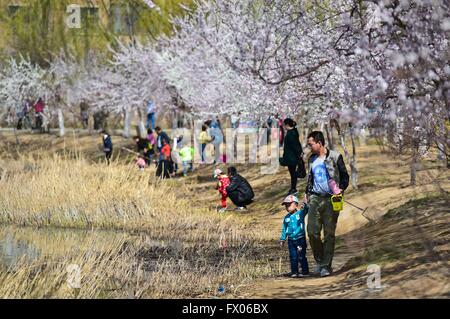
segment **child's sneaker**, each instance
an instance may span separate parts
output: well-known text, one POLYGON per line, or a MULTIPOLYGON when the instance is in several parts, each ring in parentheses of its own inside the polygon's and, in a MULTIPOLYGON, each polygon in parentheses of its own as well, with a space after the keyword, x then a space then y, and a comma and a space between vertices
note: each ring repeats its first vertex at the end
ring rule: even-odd
POLYGON ((300 273, 296 276, 299 278, 302 278, 309 277, 309 273, 304 273, 306 274, 300 273))
POLYGON ((289 276, 292 278, 297 278, 300 276, 298 275, 300 274, 294 273, 289 276))
POLYGON ((222 208, 218 210, 220 211, 217 212, 222 213, 226 212, 227 208, 225 207, 222 208))

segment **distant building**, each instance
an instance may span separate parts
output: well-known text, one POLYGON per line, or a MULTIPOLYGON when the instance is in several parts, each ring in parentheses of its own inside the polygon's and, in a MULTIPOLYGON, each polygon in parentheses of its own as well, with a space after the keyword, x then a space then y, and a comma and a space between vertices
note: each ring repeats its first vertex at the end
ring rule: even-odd
POLYGON ((116 37, 126 43, 142 36, 155 38, 161 32, 170 32, 171 28, 168 14, 178 14, 182 11, 178 3, 191 4, 194 0, 165 0, 161 2, 164 6, 162 15, 159 6, 151 6, 143 0, 139 1, 117 0, 63 0, 46 2, 37 0, 0 0, 0 28, 2 32, 0 39, 0 50, 11 47, 21 51, 22 46, 26 46, 27 34, 20 34, 19 28, 25 29, 27 25, 32 25, 42 21, 49 24, 44 26, 52 31, 42 36, 54 37, 59 35, 63 32, 69 41, 75 42, 82 37, 84 42, 88 37, 94 46, 100 46, 101 41, 105 43, 116 37), (80 18, 76 27, 67 23, 67 19, 74 14, 80 18), (80 6, 79 14, 72 9, 75 4, 80 6), (39 16, 39 20, 33 20, 34 16, 39 16), (45 19, 41 18, 45 14, 49 16, 45 19))

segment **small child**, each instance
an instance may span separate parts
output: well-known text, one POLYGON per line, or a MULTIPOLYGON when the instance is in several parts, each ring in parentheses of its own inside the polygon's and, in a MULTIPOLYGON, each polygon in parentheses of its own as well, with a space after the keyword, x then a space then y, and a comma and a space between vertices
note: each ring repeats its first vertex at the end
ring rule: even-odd
POLYGON ((138 155, 138 157, 136 159, 136 164, 140 170, 144 170, 146 166, 147 165, 145 160, 142 155, 138 155))
POLYGON ((158 177, 162 177, 163 179, 170 178, 173 171, 173 168, 171 158, 171 150, 170 146, 165 139, 164 141, 163 139, 163 146, 161 150, 161 160, 159 160, 158 165, 156 172, 156 176, 158 177))
POLYGON ((293 195, 288 195, 281 204, 284 205, 288 213, 284 218, 280 240, 280 246, 282 247, 288 237, 288 246, 290 258, 291 270, 290 276, 293 278, 307 276, 309 273, 308 263, 306 255, 306 250, 307 246, 305 234, 305 227, 304 220, 308 210, 306 204, 301 210, 299 206, 299 201, 297 197, 293 195), (299 272, 298 263, 300 262, 302 270, 301 275, 299 272))
POLYGON ((185 177, 187 176, 187 172, 188 166, 189 164, 189 169, 192 173, 193 169, 193 168, 194 148, 186 145, 181 148, 179 152, 180 157, 182 162, 183 172, 183 176, 185 177))
POLYGON ((220 169, 216 169, 214 172, 214 178, 218 179, 218 182, 216 187, 221 195, 221 202, 222 208, 218 211, 221 213, 226 211, 227 205, 226 201, 227 197, 227 193, 226 189, 229 184, 230 184, 230 180, 228 176, 221 171, 220 169))

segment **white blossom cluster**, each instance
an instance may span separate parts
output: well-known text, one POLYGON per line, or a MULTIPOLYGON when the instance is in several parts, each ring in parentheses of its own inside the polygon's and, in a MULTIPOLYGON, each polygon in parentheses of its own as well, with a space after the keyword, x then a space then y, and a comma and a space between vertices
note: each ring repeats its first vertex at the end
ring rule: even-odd
POLYGON ((360 127, 378 125, 388 134, 423 139, 434 138, 447 143, 443 124, 449 118, 450 80, 449 49, 450 15, 449 1, 443 0, 344 0, 326 1, 304 0, 198 0, 194 9, 185 8, 187 15, 173 19, 174 34, 146 44, 122 45, 112 52, 112 59, 106 63, 99 58, 92 60, 87 67, 77 67, 73 60, 58 58, 53 61, 49 70, 43 70, 32 65, 24 59, 20 62, 10 61, 1 72, 0 93, 6 103, 2 106, 11 109, 18 105, 26 94, 39 95, 43 87, 57 87, 69 95, 70 104, 75 104, 84 98, 95 108, 116 112, 141 109, 148 99, 156 100, 158 107, 171 105, 174 89, 193 113, 200 116, 241 112, 247 117, 260 120, 274 113, 289 115, 302 114, 310 124, 321 123, 334 119, 360 127), (55 74, 51 78, 43 73, 55 74))
POLYGON ((41 93, 45 91, 45 80, 46 72, 38 66, 32 64, 28 59, 21 57, 19 61, 10 58, 0 70, 0 99, 2 102, 0 105, 0 114, 6 115, 8 121, 13 121, 17 113, 21 111, 26 99, 31 99, 35 100, 41 93))

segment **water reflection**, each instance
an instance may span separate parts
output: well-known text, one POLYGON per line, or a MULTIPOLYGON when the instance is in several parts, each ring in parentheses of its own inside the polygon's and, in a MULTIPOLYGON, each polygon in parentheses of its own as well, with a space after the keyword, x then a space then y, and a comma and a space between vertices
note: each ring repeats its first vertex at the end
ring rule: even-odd
POLYGON ((156 240, 147 234, 132 234, 124 232, 99 230, 86 230, 51 228, 43 228, 39 229, 30 227, 0 226, 0 268, 8 269, 12 267, 22 260, 26 262, 53 260, 61 258, 68 259, 66 258, 81 256, 88 256, 93 253, 101 253, 114 250, 117 251, 124 245, 133 245, 137 254, 138 259, 147 263, 153 263, 161 258, 177 257, 188 251, 194 258, 196 249, 191 243, 187 243, 174 239, 168 241, 156 240))
POLYGON ((43 229, 38 229, 26 227, 0 226, 0 266, 8 268, 12 267, 22 259, 27 262, 46 259, 48 257, 58 257, 76 255, 85 252, 103 252, 116 247, 125 241, 129 242, 134 240, 133 236, 124 233, 109 231, 91 231, 71 229, 55 229, 51 228, 43 229))
POLYGON ((7 233, 2 237, 0 237, 0 264, 6 268, 9 268, 13 266, 21 259, 30 260, 30 261, 37 260, 40 254, 40 250, 31 244, 27 242, 22 240, 18 240, 14 237, 12 233, 7 233))

